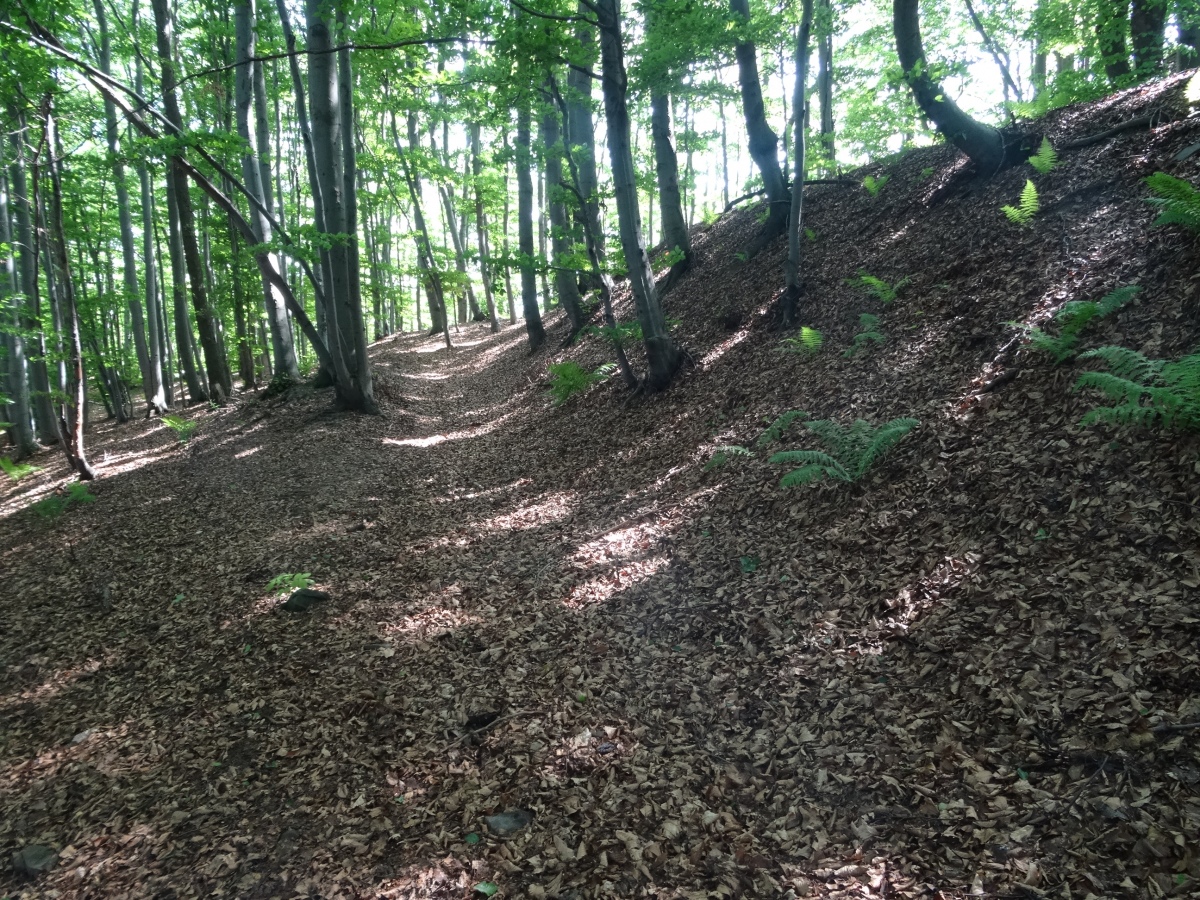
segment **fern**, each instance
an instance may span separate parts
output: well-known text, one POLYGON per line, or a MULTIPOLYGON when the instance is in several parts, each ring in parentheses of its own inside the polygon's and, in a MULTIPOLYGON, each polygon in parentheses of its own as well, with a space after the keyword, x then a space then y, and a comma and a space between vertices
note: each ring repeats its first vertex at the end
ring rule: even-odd
POLYGON ((1157 172, 1144 179, 1155 196, 1148 201, 1162 211, 1152 224, 1156 226, 1178 224, 1196 232, 1200 232, 1200 192, 1189 182, 1172 176, 1164 172, 1157 172))
POLYGON ((1040 204, 1036 188, 1031 180, 1027 180, 1020 197, 1019 206, 1015 207, 1005 205, 1001 207, 1002 211, 1010 221, 1021 226, 1028 225, 1036 215, 1040 208, 1040 204))
POLYGON ((781 343, 781 349, 787 352, 803 354, 817 354, 823 347, 823 337, 822 332, 804 325, 801 330, 799 335, 784 339, 781 343))
POLYGON ((180 417, 168 415, 161 418, 162 423, 172 430, 180 444, 186 444, 196 430, 199 426, 198 422, 186 420, 180 417))
POLYGON ((757 439, 756 446, 762 447, 780 439, 795 420, 807 418, 809 414, 802 410, 791 410, 780 415, 757 439))
POLYGON ((1109 292, 1098 301, 1074 301, 1066 303, 1055 315, 1055 320, 1060 323, 1060 335, 1056 337, 1034 327, 1012 323, 1026 330, 1030 346, 1034 349, 1052 355, 1056 366, 1076 356, 1080 332, 1093 319, 1106 317, 1116 312, 1133 298, 1141 289, 1136 285, 1128 285, 1109 292))
POLYGON ((744 447, 736 445, 729 445, 718 447, 704 468, 704 472, 724 466, 731 458, 739 456, 753 456, 752 452, 744 447))
POLYGON ((865 289, 881 302, 888 305, 896 299, 901 289, 911 281, 911 277, 904 277, 893 285, 881 279, 867 273, 860 268, 856 273, 858 277, 857 282, 852 281, 848 283, 856 284, 865 289))
POLYGON ((1047 138, 1043 137, 1039 150, 1032 156, 1028 158, 1028 162, 1039 172, 1043 174, 1047 174, 1057 166, 1058 162, 1057 154, 1047 138))
POLYGON ((1109 372, 1090 372, 1082 374, 1076 384, 1075 389, 1091 388, 1099 391, 1115 403, 1111 406, 1093 409, 1082 420, 1083 426, 1100 422, 1117 425, 1134 426, 1158 425, 1183 431, 1200 431, 1200 353, 1194 353, 1177 361, 1153 360, 1132 349, 1114 346, 1105 346, 1081 355, 1081 359, 1098 359, 1108 366, 1109 372))
POLYGON ((616 369, 613 363, 607 363, 592 372, 583 369, 578 363, 569 360, 559 363, 552 363, 548 365, 551 380, 549 394, 553 400, 553 405, 559 406, 576 394, 581 392, 594 383, 604 380, 616 369))
POLYGON ((889 175, 882 175, 877 178, 868 174, 864 179, 863 186, 873 198, 877 197, 883 188, 890 179, 889 175))
POLYGON ((882 457, 920 423, 912 418, 896 418, 877 428, 861 418, 847 428, 831 420, 823 420, 806 423, 806 427, 820 438, 829 452, 805 450, 779 452, 770 457, 771 463, 783 463, 799 466, 781 479, 781 486, 786 487, 814 482, 826 477, 846 482, 856 482, 882 457))
POLYGON ((14 481, 19 481, 25 477, 42 470, 38 467, 24 463, 15 463, 7 457, 0 457, 0 469, 10 478, 14 481))
POLYGON ((879 317, 870 314, 864 313, 859 316, 860 331, 854 335, 851 347, 844 351, 843 356, 851 359, 860 350, 869 343, 881 345, 886 342, 886 336, 878 329, 879 317))

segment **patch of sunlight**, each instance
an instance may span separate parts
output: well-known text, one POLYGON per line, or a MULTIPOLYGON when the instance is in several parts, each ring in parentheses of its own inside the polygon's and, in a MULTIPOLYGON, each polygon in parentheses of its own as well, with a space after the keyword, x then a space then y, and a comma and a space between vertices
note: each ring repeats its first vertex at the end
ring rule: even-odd
POLYGON ((510 513, 494 517, 481 523, 477 526, 489 531, 504 530, 526 530, 562 520, 570 515, 578 496, 573 492, 559 492, 548 496, 538 502, 530 502, 510 513))
POLYGON ((453 432, 436 434, 427 437, 402 439, 392 438, 384 438, 382 443, 393 446, 415 448, 427 448, 449 441, 463 440, 482 436, 490 433, 500 428, 507 419, 514 415, 514 411, 484 424, 453 432))
POLYGON ((234 459, 242 459, 257 453, 261 450, 261 446, 257 446, 247 450, 241 451, 234 455, 234 459))
POLYGON ((671 561, 666 555, 660 555, 641 560, 624 562, 572 588, 570 595, 561 602, 569 609, 579 610, 608 601, 615 595, 631 588, 666 568, 671 561))
POLYGON ((422 642, 448 633, 466 626, 479 624, 483 621, 480 616, 467 613, 449 606, 437 605, 430 605, 418 612, 393 622, 383 622, 378 625, 381 633, 399 638, 403 642, 422 642))
POLYGON ((425 381, 443 381, 448 380, 451 376, 447 374, 436 372, 429 372, 427 373, 400 373, 400 377, 425 381))
MULTIPOLYGON (((465 864, 458 861, 452 856, 448 856, 435 864, 415 864, 401 869, 395 877, 381 882, 372 887, 371 894, 381 900, 424 900, 437 896, 462 896, 477 881, 465 864)), ((296 893, 307 896, 310 886, 303 880, 295 885, 296 893)), ((318 896, 326 885, 317 883, 314 879, 310 887, 318 896)))
POLYGON ((883 636, 896 637, 905 636, 916 620, 972 576, 978 569, 982 556, 977 553, 969 552, 959 557, 946 557, 931 573, 920 578, 886 602, 891 614, 876 624, 883 636))
MULTIPOLYGON (((25 703, 42 703, 61 693, 67 687, 86 675, 90 675, 98 671, 106 664, 111 665, 114 657, 110 655, 104 658, 92 658, 76 666, 59 670, 38 685, 0 698, 0 712, 25 703)), ((36 665, 40 661, 36 658, 27 661, 36 665)))
POLYGON ((714 362, 735 346, 743 341, 749 336, 751 332, 749 327, 745 327, 723 341, 716 344, 701 358, 700 362, 702 366, 706 366, 714 362))
POLYGON ((447 496, 433 498, 434 503, 451 503, 491 496, 498 494, 507 494, 518 488, 533 483, 530 478, 521 478, 512 482, 494 487, 466 493, 459 493, 452 490, 447 496))
MULTIPOLYGON (((625 733, 619 725, 581 727, 575 734, 558 739, 552 743, 541 767, 545 778, 562 781, 590 773, 631 757, 636 747, 636 741, 632 736, 625 733)), ((531 736, 540 737, 541 727, 539 722, 536 732, 529 730, 531 736)))

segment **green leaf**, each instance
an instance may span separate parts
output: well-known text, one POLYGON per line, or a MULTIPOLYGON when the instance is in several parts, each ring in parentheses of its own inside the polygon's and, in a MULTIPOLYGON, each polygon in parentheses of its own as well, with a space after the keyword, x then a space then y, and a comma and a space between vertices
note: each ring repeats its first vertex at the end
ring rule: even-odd
POLYGON ((1055 168, 1058 162, 1057 155, 1047 137, 1043 137, 1039 150, 1027 160, 1039 173, 1046 174, 1055 168))
POLYGON ((482 882, 475 885, 473 889, 476 893, 486 897, 490 897, 495 895, 499 889, 495 883, 489 882, 482 882))
POLYGON ((1022 226, 1029 224, 1036 215, 1040 207, 1038 194, 1035 186, 1032 181, 1027 179, 1025 186, 1022 190, 1018 207, 1006 206, 1001 207, 1002 211, 1010 221, 1022 226))
POLYGON ((465 842, 469 845, 473 846, 479 844, 481 840, 481 838, 479 834, 473 832, 467 834, 465 837, 465 842))
POLYGON ((759 566, 759 558, 756 556, 741 556, 739 560, 741 571, 747 574, 755 572, 759 566))

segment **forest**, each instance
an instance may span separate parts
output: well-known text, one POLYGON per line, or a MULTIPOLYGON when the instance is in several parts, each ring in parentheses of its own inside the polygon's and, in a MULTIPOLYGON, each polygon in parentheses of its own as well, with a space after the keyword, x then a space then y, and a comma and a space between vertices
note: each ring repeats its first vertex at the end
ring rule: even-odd
POLYGON ((0 892, 0 897, 1077 898, 1200 896, 1200 274, 1200 4, 1193 0, 435 0, 390 6, 382 0, 0 0, 0 892))

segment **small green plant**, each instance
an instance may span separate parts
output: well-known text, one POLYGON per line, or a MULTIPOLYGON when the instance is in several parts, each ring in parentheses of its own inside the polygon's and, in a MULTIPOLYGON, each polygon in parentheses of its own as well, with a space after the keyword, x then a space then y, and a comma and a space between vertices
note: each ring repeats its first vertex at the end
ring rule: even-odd
POLYGON ((760 448, 779 440, 795 421, 808 418, 809 414, 802 410, 791 410, 780 415, 758 438, 756 444, 760 448))
POLYGON ((589 326, 583 330, 583 334, 603 337, 615 345, 624 347, 643 341, 643 332, 640 322, 634 321, 627 323, 617 323, 611 326, 607 325, 589 326))
POLYGON ((21 463, 15 463, 7 457, 0 457, 0 467, 6 475, 14 481, 18 481, 41 470, 40 468, 29 464, 21 463))
POLYGON ((896 418, 877 428, 863 419, 856 420, 851 426, 845 427, 831 420, 822 420, 805 423, 807 428, 819 437, 827 448, 827 452, 804 450, 778 452, 770 457, 770 462, 800 466, 784 476, 780 483, 784 487, 811 483, 827 477, 849 483, 857 482, 882 457, 920 423, 914 418, 896 418))
POLYGON ((1106 346, 1081 354, 1080 359, 1097 359, 1109 367, 1107 372, 1088 372, 1081 375, 1075 386, 1076 390, 1086 388, 1098 390, 1115 403, 1111 406, 1095 408, 1083 417, 1081 425, 1104 423, 1122 426, 1160 426, 1181 431, 1200 431, 1200 351, 1175 361, 1149 359, 1137 351, 1119 346, 1106 346))
POLYGON ((1040 204, 1036 188, 1032 181, 1027 179, 1025 186, 1021 192, 1019 205, 1015 207, 1006 205, 1001 207, 1002 211, 1010 221, 1023 227, 1029 224, 1039 211, 1040 204))
POLYGON ((1027 159, 1030 165, 1040 173, 1047 174, 1057 166, 1058 160, 1056 152, 1047 137, 1043 137, 1039 150, 1032 156, 1027 159))
POLYGON ((1156 226, 1176 224, 1181 225, 1194 232, 1200 232, 1200 192, 1189 182, 1160 171, 1149 176, 1145 180, 1150 189, 1156 195, 1148 201, 1162 211, 1152 224, 1156 226))
POLYGON ((702 221, 705 227, 709 227, 713 226, 719 221, 720 215, 716 210, 710 207, 705 207, 702 214, 702 221))
POLYGON ((162 417, 161 421, 174 433, 179 443, 186 444, 190 439, 200 424, 194 421, 186 420, 176 416, 167 415, 162 417))
POLYGON ((1060 325, 1060 335, 1055 337, 1035 327, 1017 324, 1027 331, 1030 346, 1034 349, 1052 355, 1056 366, 1076 356, 1080 332, 1094 318, 1102 318, 1112 315, 1132 299, 1140 290, 1140 286, 1128 285, 1110 292, 1098 301, 1074 301, 1066 303, 1055 315, 1055 319, 1060 325))
POLYGON ((551 379, 549 394, 553 399, 553 405, 559 406, 576 394, 581 392, 591 385, 607 378, 615 369, 615 365, 611 363, 605 364, 590 373, 575 362, 569 361, 549 364, 548 368, 551 379))
POLYGON ((53 521, 60 517, 70 506, 94 502, 97 498, 90 493, 86 484, 79 482, 69 484, 65 492, 57 492, 39 501, 32 506, 37 515, 47 521, 53 521))
POLYGON ((786 338, 781 343, 781 349, 786 352, 807 355, 813 355, 821 351, 823 344, 823 336, 821 331, 805 326, 800 329, 800 334, 786 338))
POLYGON ((882 189, 891 178, 887 175, 882 175, 877 178, 871 175, 867 175, 863 181, 863 186, 872 198, 877 198, 882 189))
POLYGON ((933 175, 935 171, 934 167, 930 166, 922 169, 919 177, 923 180, 927 180, 933 175))
POLYGON ((879 328, 879 317, 862 312, 859 317, 860 331, 854 335, 851 346, 842 355, 847 358, 853 358, 857 352, 870 343, 881 345, 886 342, 886 336, 879 328))
POLYGON ((267 591, 275 595, 280 595, 294 591, 309 588, 315 583, 310 573, 283 573, 271 578, 266 587, 267 591))
POLYGON ((743 263, 747 262, 748 258, 748 254, 744 251, 737 251, 734 255, 735 259, 739 262, 743 263))
POLYGON ((804 228, 804 233, 807 240, 811 242, 815 242, 818 238, 818 236, 814 229, 808 227, 804 228))
POLYGON ((733 445, 725 445, 717 448, 708 462, 704 465, 704 471, 708 471, 722 467, 731 459, 735 457, 747 457, 753 455, 751 451, 743 446, 733 445))
POLYGON ((857 272, 857 280, 851 280, 847 283, 856 285, 864 289, 878 300, 886 305, 895 301, 900 291, 911 281, 911 277, 904 277, 893 285, 860 269, 857 272))

